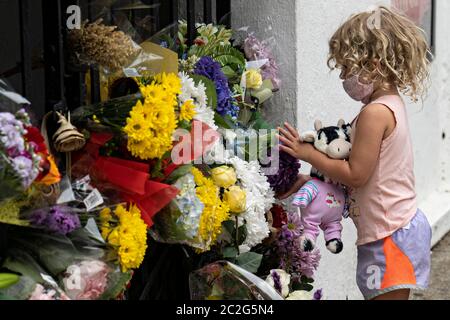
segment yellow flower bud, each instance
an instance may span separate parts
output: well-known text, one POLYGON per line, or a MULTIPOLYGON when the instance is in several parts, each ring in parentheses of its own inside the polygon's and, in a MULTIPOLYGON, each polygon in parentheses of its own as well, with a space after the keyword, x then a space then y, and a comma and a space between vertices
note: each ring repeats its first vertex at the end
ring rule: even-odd
POLYGON ((102 222, 109 222, 112 218, 111 212, 110 208, 104 208, 100 213, 100 217, 102 222))
POLYGON ((246 79, 246 87, 249 89, 258 89, 262 86, 263 82, 262 76, 259 70, 254 69, 250 69, 245 73, 246 79))
POLYGON ((245 211, 246 207, 246 194, 244 190, 240 187, 238 186, 233 186, 224 192, 224 200, 228 205, 232 213, 239 214, 245 211))
POLYGON ((116 228, 109 234, 108 239, 108 243, 114 246, 118 246, 120 243, 120 237, 119 232, 117 228, 116 228))
POLYGON ((234 168, 226 166, 222 166, 215 168, 211 171, 212 175, 212 178, 216 186, 223 187, 221 188, 226 188, 230 187, 235 184, 237 180, 236 173, 234 169, 234 168))

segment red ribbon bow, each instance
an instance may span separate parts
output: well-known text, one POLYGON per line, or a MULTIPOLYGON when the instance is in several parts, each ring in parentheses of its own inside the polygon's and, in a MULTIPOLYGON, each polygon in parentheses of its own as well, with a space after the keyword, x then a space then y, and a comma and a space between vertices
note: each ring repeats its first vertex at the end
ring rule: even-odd
MULTIPOLYGON (((150 164, 112 157, 104 157, 99 155, 99 149, 112 139, 113 135, 108 133, 92 133, 89 142, 81 152, 80 157, 75 163, 72 169, 74 175, 80 176, 89 174, 99 189, 106 189, 109 187, 119 191, 119 195, 124 201, 135 203, 141 211, 142 218, 150 228, 153 224, 152 217, 174 199, 179 192, 179 190, 173 186, 152 180, 150 174, 150 164)), ((176 145, 183 148, 181 149, 191 150, 189 160, 192 161, 198 158, 208 151, 220 135, 215 131, 207 131, 212 129, 204 123, 197 121, 193 121, 193 129, 197 125, 201 124, 202 132, 209 132, 211 139, 207 140, 198 137, 194 129, 189 134, 182 137, 176 145), (200 149, 198 143, 200 143, 200 149)), ((171 163, 164 172, 166 177, 179 166, 171 163)))

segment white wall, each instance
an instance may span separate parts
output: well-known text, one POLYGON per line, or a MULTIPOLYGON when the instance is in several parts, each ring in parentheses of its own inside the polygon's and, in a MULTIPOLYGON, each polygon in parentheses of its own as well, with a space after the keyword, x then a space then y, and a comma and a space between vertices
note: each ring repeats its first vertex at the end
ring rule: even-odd
POLYGON ((262 40, 268 40, 280 67, 280 77, 283 82, 281 91, 275 94, 271 101, 271 105, 263 110, 266 117, 273 125, 280 125, 288 119, 294 123, 296 120, 298 103, 297 102, 297 81, 298 75, 296 61, 296 53, 298 49, 296 35, 296 8, 294 0, 265 0, 261 1, 253 0, 231 0, 232 18, 232 24, 234 29, 248 27, 248 32, 254 32, 257 37, 262 40))
MULTIPOLYGON (((389 0, 379 1, 363 0, 232 0, 232 19, 233 27, 249 26, 261 37, 275 36, 278 45, 275 51, 276 57, 282 64, 283 87, 268 109, 267 114, 275 125, 285 121, 296 123, 300 131, 311 130, 315 119, 321 119, 325 125, 334 125, 340 117, 350 122, 357 114, 361 106, 349 98, 343 90, 338 71, 330 73, 326 63, 328 51, 328 40, 339 25, 353 13, 366 10, 373 4, 390 4, 389 0)), ((408 105, 410 124, 414 146, 416 179, 419 205, 427 214, 435 229, 433 242, 438 241, 450 228, 450 129, 450 38, 450 1, 437 0, 436 53, 432 73, 432 84, 429 94, 423 105, 408 105), (446 130, 447 138, 443 140, 441 134, 446 130)), ((321 264, 316 274, 316 287, 323 287, 326 299, 362 299, 355 282, 356 256, 356 231, 351 221, 346 219, 343 232, 344 250, 340 255, 332 255, 325 249, 322 238, 320 241, 322 256, 321 264)), ((304 164, 302 171, 309 172, 309 166, 304 164)))

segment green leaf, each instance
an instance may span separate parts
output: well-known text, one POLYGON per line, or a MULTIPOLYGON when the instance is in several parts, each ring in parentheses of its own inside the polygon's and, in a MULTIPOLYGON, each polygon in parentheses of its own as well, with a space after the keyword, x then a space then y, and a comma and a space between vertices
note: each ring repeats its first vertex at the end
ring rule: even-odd
POLYGON ((162 163, 161 159, 157 159, 157 160, 152 168, 151 173, 151 177, 154 178, 163 178, 164 176, 161 171, 162 169, 162 163))
POLYGON ((223 116, 217 113, 215 113, 214 120, 217 126, 218 126, 225 129, 235 129, 236 127, 236 125, 229 115, 223 116))
POLYGON ((253 252, 247 252, 242 254, 237 257, 237 264, 248 271, 252 273, 256 273, 257 272, 262 260, 263 256, 264 255, 253 252))
POLYGON ((214 53, 213 58, 223 66, 221 67, 228 66, 235 66, 235 70, 240 69, 238 68, 244 69, 245 67, 246 62, 245 57, 243 53, 237 49, 231 46, 223 46, 218 49, 216 53, 214 53))
POLYGON ((237 76, 236 71, 234 70, 229 66, 224 66, 222 69, 222 71, 228 79, 233 78, 237 76))
MULTIPOLYGON (((244 242, 246 238, 248 233, 247 234, 247 229, 245 225, 242 225, 242 226, 238 228, 238 245, 240 245, 244 242)), ((235 234, 234 233, 234 238, 236 238, 235 234)))
POLYGON ((205 85, 206 89, 206 94, 208 98, 208 106, 209 106, 214 110, 216 109, 217 105, 217 92, 216 88, 215 83, 206 77, 205 76, 197 75, 193 75, 191 76, 197 86, 199 82, 201 82, 205 85))
POLYGON ((132 273, 130 272, 119 272, 118 271, 111 273, 108 277, 108 281, 109 285, 107 290, 101 295, 100 300, 113 300, 117 298, 121 293, 132 278, 132 273))
POLYGON ((223 257, 226 259, 236 259, 236 257, 238 254, 238 250, 234 247, 225 247, 223 251, 223 257))
POLYGON ((234 234, 235 226, 235 222, 232 220, 226 220, 228 221, 224 221, 222 224, 223 229, 230 234, 230 236, 234 234))
POLYGON ((191 172, 192 168, 192 165, 190 164, 186 165, 183 165, 174 170, 169 176, 166 180, 165 182, 169 184, 173 184, 174 183, 180 178, 191 172))
POLYGON ((19 275, 13 274, 2 273, 1 275, 0 273, 0 289, 3 289, 13 285, 17 283, 20 279, 19 275))
POLYGON ((256 130, 265 129, 269 129, 267 130, 273 129, 273 126, 268 123, 263 117, 260 111, 255 111, 251 120, 252 122, 253 120, 252 128, 256 130))

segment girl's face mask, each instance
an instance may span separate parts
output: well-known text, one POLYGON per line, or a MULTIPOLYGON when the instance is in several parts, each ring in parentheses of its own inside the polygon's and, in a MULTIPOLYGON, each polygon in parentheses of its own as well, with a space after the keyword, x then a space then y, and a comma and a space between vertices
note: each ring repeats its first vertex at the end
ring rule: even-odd
POLYGON ((364 103, 369 103, 369 100, 372 95, 374 91, 374 87, 373 83, 367 84, 361 83, 359 79, 359 75, 355 75, 348 78, 343 81, 343 87, 347 94, 353 99, 357 101, 361 101, 364 103))

